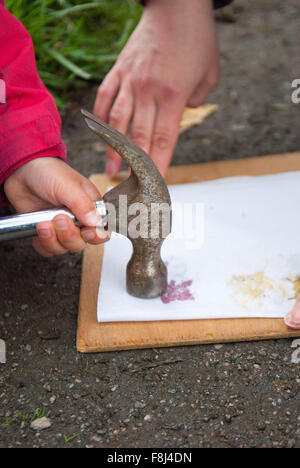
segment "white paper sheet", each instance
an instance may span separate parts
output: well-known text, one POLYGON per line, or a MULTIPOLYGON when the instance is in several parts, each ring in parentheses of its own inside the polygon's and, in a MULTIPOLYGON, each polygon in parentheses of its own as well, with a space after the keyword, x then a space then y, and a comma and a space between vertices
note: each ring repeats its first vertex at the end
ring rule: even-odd
MULTIPOLYGON (((194 249, 191 240, 176 238, 173 232, 164 243, 162 251, 163 260, 167 263, 169 272, 169 286, 167 295, 153 300, 138 299, 126 294, 126 267, 132 251, 130 240, 114 233, 111 240, 105 247, 102 276, 98 300, 98 320, 102 322, 170 320, 253 317, 283 317, 293 307, 296 298, 294 284, 300 277, 300 172, 254 177, 236 177, 201 183, 171 186, 170 191, 173 203, 202 203, 204 207, 204 243, 202 248, 194 249)), ((174 210, 174 227, 182 224, 179 214, 174 210)), ((175 229, 177 238, 179 229, 175 229)))

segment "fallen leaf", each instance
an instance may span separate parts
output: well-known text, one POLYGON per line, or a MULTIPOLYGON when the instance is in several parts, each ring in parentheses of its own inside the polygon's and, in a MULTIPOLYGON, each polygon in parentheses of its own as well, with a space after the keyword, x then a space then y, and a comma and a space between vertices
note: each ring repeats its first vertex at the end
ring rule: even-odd
POLYGON ((220 107, 214 104, 208 104, 195 108, 186 108, 183 114, 182 120, 180 126, 180 133, 184 132, 191 127, 202 123, 205 119, 207 117, 214 112, 220 107))

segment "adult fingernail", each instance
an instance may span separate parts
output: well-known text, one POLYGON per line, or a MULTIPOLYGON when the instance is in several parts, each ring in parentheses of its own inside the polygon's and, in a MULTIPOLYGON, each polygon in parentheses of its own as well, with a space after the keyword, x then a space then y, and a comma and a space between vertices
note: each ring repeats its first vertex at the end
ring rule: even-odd
POLYGON ((55 226, 58 230, 62 230, 63 231, 68 229, 68 225, 67 221, 63 218, 59 218, 55 219, 55 226))
POLYGON ((296 324, 293 319, 292 317, 292 313, 290 312, 286 315, 285 319, 285 323, 288 327, 292 327, 292 328, 296 326, 296 324))
POLYGON ((285 323, 289 326, 299 326, 300 324, 300 322, 298 318, 294 316, 293 312, 290 312, 286 315, 285 319, 285 323))
POLYGON ((116 175, 117 171, 118 173, 117 169, 116 164, 114 160, 109 159, 107 162, 106 167, 106 171, 108 175, 116 175))
POLYGON ((51 230, 49 229, 44 229, 46 228, 40 229, 39 228, 37 229, 39 237, 45 239, 50 238, 51 236, 51 230))
POLYGON ((97 210, 94 210, 85 215, 85 225, 88 226, 95 227, 99 224, 100 224, 102 218, 101 217, 97 210))
POLYGON ((291 325, 291 313, 288 313, 285 317, 284 319, 285 323, 287 326, 291 325))
POLYGON ((83 231, 82 234, 83 239, 87 242, 89 242, 95 239, 96 235, 95 237, 95 232, 91 230, 89 231, 83 231))

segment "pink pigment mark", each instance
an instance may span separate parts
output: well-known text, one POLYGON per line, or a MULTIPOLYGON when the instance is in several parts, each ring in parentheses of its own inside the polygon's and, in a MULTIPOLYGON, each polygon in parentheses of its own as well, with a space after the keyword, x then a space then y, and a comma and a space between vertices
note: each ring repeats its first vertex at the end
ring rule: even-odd
POLYGON ((5 82, 1 79, 0 80, 0 103, 5 104, 6 102, 6 86, 5 82))
POLYGON ((161 298, 162 302, 165 304, 178 300, 180 301, 195 300, 195 299, 189 290, 189 288, 192 284, 193 282, 192 280, 186 281, 182 281, 184 282, 177 284, 173 279, 169 284, 167 289, 165 293, 161 298))

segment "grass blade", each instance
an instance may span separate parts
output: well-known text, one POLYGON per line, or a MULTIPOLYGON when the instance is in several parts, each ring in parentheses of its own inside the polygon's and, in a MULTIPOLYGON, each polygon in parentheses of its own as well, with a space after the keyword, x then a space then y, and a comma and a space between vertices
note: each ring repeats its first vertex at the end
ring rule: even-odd
POLYGON ((92 77, 92 75, 86 72, 80 68, 75 64, 65 57, 59 52, 49 48, 46 46, 44 46, 45 51, 53 58, 59 63, 69 70, 77 76, 85 80, 90 80, 92 77))

